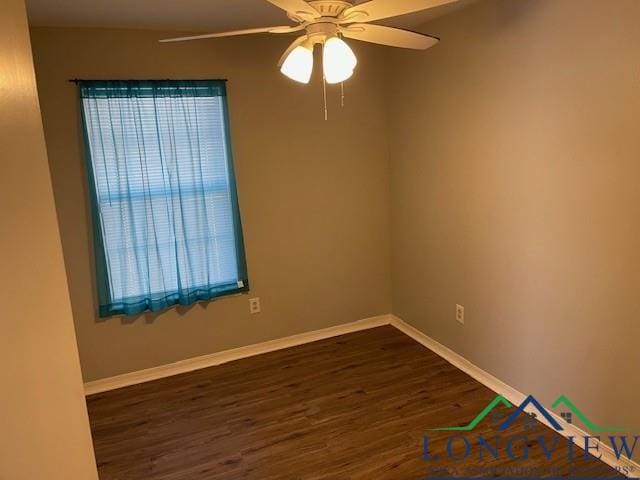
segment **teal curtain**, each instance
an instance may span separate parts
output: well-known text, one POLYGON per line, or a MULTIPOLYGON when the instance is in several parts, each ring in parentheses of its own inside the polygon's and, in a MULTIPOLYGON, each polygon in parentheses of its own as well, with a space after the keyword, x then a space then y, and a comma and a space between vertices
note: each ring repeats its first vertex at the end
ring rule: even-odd
POLYGON ((96 272, 100 316, 137 315, 147 310, 159 311, 174 305, 186 305, 248 290, 249 286, 232 156, 225 81, 168 81, 80 81, 79 86, 93 218, 96 272))

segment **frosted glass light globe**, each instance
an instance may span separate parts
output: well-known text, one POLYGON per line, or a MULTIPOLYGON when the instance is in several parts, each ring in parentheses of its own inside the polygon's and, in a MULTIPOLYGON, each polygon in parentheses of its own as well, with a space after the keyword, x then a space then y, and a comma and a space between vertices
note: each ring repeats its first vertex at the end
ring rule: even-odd
POLYGON ((313 67, 313 52, 310 48, 303 46, 297 46, 286 58, 281 68, 283 74, 291 79, 301 83, 308 84, 311 78, 313 67))
POLYGON ((327 83, 332 84, 343 82, 352 76, 357 63, 357 59, 353 51, 344 41, 337 37, 333 37, 325 42, 323 52, 323 61, 324 75, 327 83))

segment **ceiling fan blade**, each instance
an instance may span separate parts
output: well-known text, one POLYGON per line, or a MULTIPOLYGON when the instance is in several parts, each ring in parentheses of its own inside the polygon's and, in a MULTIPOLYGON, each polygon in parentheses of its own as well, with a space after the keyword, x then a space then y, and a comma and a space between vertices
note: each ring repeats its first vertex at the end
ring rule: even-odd
POLYGON ((347 21, 362 22, 368 22, 411 13, 436 7, 458 1, 457 0, 371 0, 370 1, 351 7, 345 10, 341 17, 347 21))
POLYGON ((438 38, 410 31, 384 26, 372 24, 353 24, 346 27, 341 28, 341 32, 345 37, 367 42, 403 48, 423 50, 431 47, 439 42, 438 38))
POLYGON ((316 10, 304 0, 266 0, 270 3, 304 20, 311 20, 321 17, 320 13, 316 10))
POLYGON ((304 36, 299 37, 291 43, 289 47, 285 51, 278 62, 278 67, 282 67, 283 64, 286 59, 293 50, 299 46, 304 44, 307 41, 308 37, 307 35, 302 35, 304 36))
POLYGON ((303 29, 303 26, 280 26, 276 27, 269 27, 240 30, 191 36, 166 39, 160 40, 161 43, 186 41, 212 38, 217 38, 260 33, 270 33, 283 34, 295 32, 303 29))

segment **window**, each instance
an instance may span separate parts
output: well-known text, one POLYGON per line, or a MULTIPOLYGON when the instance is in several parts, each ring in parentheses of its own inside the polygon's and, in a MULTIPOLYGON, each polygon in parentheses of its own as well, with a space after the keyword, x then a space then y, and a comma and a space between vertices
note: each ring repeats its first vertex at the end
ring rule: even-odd
POLYGON ((232 161, 226 99, 226 84, 222 81, 81 81, 80 89, 93 217, 99 308, 100 317, 123 314, 135 315, 147 310, 158 311, 177 304, 186 305, 220 296, 249 290, 241 226, 232 161))

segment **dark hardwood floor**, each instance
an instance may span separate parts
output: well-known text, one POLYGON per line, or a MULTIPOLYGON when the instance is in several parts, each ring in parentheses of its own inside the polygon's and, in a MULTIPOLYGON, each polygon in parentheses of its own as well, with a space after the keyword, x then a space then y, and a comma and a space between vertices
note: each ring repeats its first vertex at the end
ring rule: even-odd
MULTIPOLYGON (((472 443, 468 459, 457 462, 444 460, 449 432, 429 431, 440 426, 466 425, 495 397, 494 393, 393 327, 381 327, 246 359, 207 369, 88 397, 90 419, 101 480, 370 479, 419 479, 437 476, 461 477, 528 476, 500 470, 490 473, 478 471, 471 475, 470 467, 497 467, 540 468, 539 474, 529 476, 567 476, 612 477, 614 472, 600 462, 581 459, 582 451, 576 449, 578 460, 569 463, 565 455, 549 462, 534 438, 541 434, 550 444, 556 436, 563 446, 568 442, 542 425, 532 428, 523 420, 510 429, 508 436, 528 435, 529 459, 517 462, 507 462, 503 444, 498 461, 485 453, 483 461, 478 459, 477 435, 490 439, 497 435, 497 419, 486 418, 473 432, 466 432, 472 443), (429 452, 444 457, 438 462, 423 460, 423 435, 431 437, 429 452), (444 466, 455 470, 436 470, 444 466)), ((458 444, 455 452, 460 455, 465 448, 458 444)), ((515 450, 524 452, 523 440, 515 450)))

